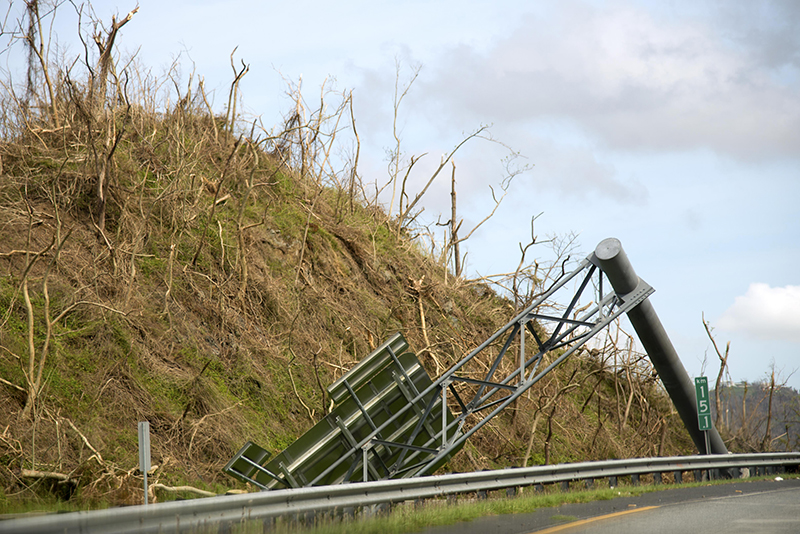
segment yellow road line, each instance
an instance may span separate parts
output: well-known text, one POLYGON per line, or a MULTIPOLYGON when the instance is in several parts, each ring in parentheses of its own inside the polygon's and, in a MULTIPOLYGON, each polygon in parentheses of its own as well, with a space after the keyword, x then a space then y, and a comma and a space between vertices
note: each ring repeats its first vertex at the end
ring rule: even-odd
POLYGON ((535 531, 538 534, 548 534, 562 531, 579 526, 602 520, 638 512, 659 508, 659 506, 650 506, 648 507, 638 508, 614 513, 587 519, 572 522, 548 528, 543 530, 535 531))

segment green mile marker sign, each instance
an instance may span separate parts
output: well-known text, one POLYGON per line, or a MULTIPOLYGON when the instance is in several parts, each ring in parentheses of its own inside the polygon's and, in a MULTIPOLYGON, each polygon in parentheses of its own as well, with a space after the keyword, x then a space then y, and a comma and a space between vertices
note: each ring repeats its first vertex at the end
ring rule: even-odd
POLYGON ((708 380, 707 377, 696 377, 695 382, 699 430, 702 431, 706 431, 711 429, 711 414, 709 398, 708 380))

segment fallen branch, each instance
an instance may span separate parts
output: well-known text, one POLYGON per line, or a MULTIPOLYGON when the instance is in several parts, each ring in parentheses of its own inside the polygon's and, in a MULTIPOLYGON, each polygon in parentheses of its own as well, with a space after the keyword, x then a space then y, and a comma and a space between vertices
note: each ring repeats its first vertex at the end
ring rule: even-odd
POLYGON ((26 391, 25 389, 4 379, 0 376, 0 383, 1 383, 25 393, 26 391))
POLYGON ((54 479, 59 480, 63 482, 68 482, 75 479, 64 473, 42 471, 27 469, 22 469, 19 475, 23 478, 48 479, 54 479))
POLYGON ((306 410, 309 417, 313 424, 317 422, 314 417, 314 411, 310 409, 308 405, 303 401, 298 392, 293 376, 291 369, 291 365, 296 357, 293 350, 291 348, 289 349, 293 356, 289 363, 287 367, 292 387, 296 397, 298 400, 306 410))
POLYGON ((70 419, 65 419, 70 426, 80 437, 86 446, 94 453, 93 455, 103 467, 106 467, 105 462, 99 452, 92 445, 86 437, 74 424, 70 419))
POLYGON ((53 319, 52 323, 56 323, 59 322, 67 315, 80 305, 88 305, 98 307, 106 310, 123 316, 127 316, 131 312, 126 312, 119 310, 113 308, 103 304, 97 302, 87 301, 77 301, 66 308, 54 319, 53 319))
POLYGON ((15 249, 4 253, 0 253, 0 257, 10 257, 16 255, 37 255, 46 256, 46 253, 38 253, 34 251, 24 250, 17 250, 15 249))
POLYGON ((148 487, 154 492, 156 489, 166 491, 166 492, 176 494, 180 492, 184 492, 191 493, 205 497, 212 497, 218 494, 211 492, 190 486, 167 486, 163 484, 157 483, 156 484, 152 484, 148 487))
POLYGON ((219 412, 211 414, 207 414, 197 421, 192 423, 193 428, 194 427, 190 441, 189 448, 189 454, 191 455, 193 446, 193 442, 200 427, 207 418, 216 416, 221 415, 241 405, 241 400, 235 404, 219 412))

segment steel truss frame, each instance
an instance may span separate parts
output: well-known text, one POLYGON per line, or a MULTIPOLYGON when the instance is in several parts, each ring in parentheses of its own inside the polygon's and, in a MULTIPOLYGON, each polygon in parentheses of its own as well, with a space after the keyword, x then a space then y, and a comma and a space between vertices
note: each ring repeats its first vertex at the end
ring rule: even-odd
MULTIPOLYGON (((358 440, 343 427, 349 448, 313 479, 300 484, 283 468, 283 478, 245 457, 241 458, 257 470, 288 486, 314 486, 329 483, 331 475, 344 464, 349 466, 342 482, 352 482, 355 472, 361 481, 412 477, 431 474, 461 448, 467 439, 622 314, 637 306, 655 291, 641 279, 633 291, 623 295, 614 292, 592 254, 573 271, 562 275, 554 284, 511 320, 422 391, 415 387, 389 344, 394 380, 409 401, 380 425, 375 425, 351 386, 344 380, 346 386, 372 430, 358 440), (499 349, 490 366, 482 378, 466 377, 467 365, 483 353, 492 351, 498 345, 499 349), (576 287, 566 306, 557 313, 541 313, 542 309, 551 309, 557 294, 567 293, 571 283, 576 287), (408 410, 415 410, 418 414, 415 422, 405 423, 405 431, 396 430, 398 421, 409 420, 408 410), (498 377, 503 361, 512 360, 514 370, 498 377), (452 395, 458 408, 451 414, 448 409, 448 395, 452 395), (581 298, 589 294, 589 306, 578 307, 581 298), (550 364, 543 364, 550 353, 557 355, 550 364), (471 395, 466 402, 461 395, 467 392, 471 395), (466 428, 468 420, 475 423, 466 428), (410 423, 414 431, 408 432, 410 423), (428 437, 420 444, 423 435, 428 437)), ((241 479, 244 474, 225 469, 241 479)), ((265 489, 251 477, 245 477, 265 489)))
MULTIPOLYGON (((408 471, 412 477, 428 474, 462 446, 466 440, 551 371, 622 314, 633 308, 652 294, 654 289, 643 281, 631 292, 625 295, 618 295, 612 291, 603 294, 603 273, 595 263, 594 255, 590 255, 572 272, 563 276, 550 288, 504 326, 441 376, 427 389, 409 403, 409 407, 431 391, 436 391, 443 405, 447 406, 448 391, 453 395, 460 410, 450 422, 444 420, 448 411, 442 410, 442 429, 436 436, 437 443, 426 444, 429 457, 413 465, 394 465, 392 474, 408 471), (466 365, 502 338, 503 343, 484 379, 476 379, 458 374, 466 365), (568 304, 558 316, 538 313, 555 295, 573 280, 581 280, 568 304), (595 305, 581 312, 576 306, 595 278, 595 283, 591 285, 596 292, 592 299, 595 305), (465 403, 454 386, 461 383, 479 386, 470 400, 465 403), (514 371, 501 378, 496 376, 502 362, 509 358, 519 359, 514 371), (487 411, 473 426, 464 431, 467 419, 487 411), (546 354, 558 352, 556 359, 539 370, 546 354), (533 342, 533 354, 528 355, 529 337, 533 342), (510 349, 516 345, 518 355, 516 358, 510 349), (435 453, 430 449, 437 446, 435 453)), ((373 434, 360 443, 364 459, 368 459, 368 452, 376 443, 388 447, 408 447, 408 443, 392 443, 377 439, 382 428, 377 428, 373 434)))

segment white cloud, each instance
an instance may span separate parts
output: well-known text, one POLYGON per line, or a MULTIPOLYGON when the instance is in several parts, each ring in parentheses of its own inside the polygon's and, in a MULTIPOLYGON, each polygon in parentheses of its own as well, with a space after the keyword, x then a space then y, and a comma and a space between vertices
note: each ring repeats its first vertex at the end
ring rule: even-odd
POLYGON ((800 101, 797 84, 796 42, 783 42, 787 59, 765 58, 758 45, 730 39, 730 30, 688 15, 666 17, 631 6, 597 9, 583 3, 573 3, 545 16, 530 15, 521 19, 518 27, 484 53, 464 45, 452 48, 434 68, 438 75, 428 86, 438 105, 444 104, 451 115, 472 114, 482 120, 495 120, 520 124, 555 119, 574 122, 603 146, 623 150, 690 150, 705 148, 737 158, 758 159, 775 156, 795 157, 800 149, 800 101))
POLYGON ((795 342, 800 342, 800 286, 771 287, 763 283, 752 283, 744 296, 736 297, 734 304, 724 312, 718 322, 720 328, 730 331, 740 331, 763 339, 777 339, 795 342))

